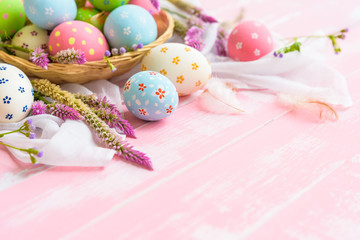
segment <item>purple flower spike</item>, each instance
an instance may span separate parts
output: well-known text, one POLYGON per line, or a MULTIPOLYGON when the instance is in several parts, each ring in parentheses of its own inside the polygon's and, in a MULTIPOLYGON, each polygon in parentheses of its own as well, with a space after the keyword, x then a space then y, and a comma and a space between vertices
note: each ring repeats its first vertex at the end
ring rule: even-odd
POLYGON ((153 6, 159 11, 160 9, 160 5, 158 0, 150 0, 153 6))
POLYGON ((211 16, 209 16, 205 14, 201 14, 200 17, 204 22, 211 23, 217 23, 218 21, 214 18, 211 16))
POLYGON ((51 61, 48 58, 48 54, 44 52, 44 49, 40 48, 40 47, 35 49, 31 52, 30 60, 37 66, 39 66, 44 69, 47 70, 48 64, 51 61))
POLYGON ((32 114, 35 115, 45 114, 46 112, 46 106, 43 101, 35 101, 32 105, 32 114))
POLYGON ((54 105, 50 105, 50 109, 49 110, 50 114, 58 117, 62 119, 63 120, 69 119, 72 120, 82 120, 84 119, 83 116, 74 109, 68 106, 61 104, 52 104, 54 105))

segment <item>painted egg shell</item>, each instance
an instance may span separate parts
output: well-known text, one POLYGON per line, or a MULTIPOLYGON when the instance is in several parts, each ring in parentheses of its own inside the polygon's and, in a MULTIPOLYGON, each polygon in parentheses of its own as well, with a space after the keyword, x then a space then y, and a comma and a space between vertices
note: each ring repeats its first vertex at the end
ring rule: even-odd
POLYGON ((33 88, 28 78, 21 70, 14 66, 8 64, 0 63, 0 123, 16 122, 21 120, 25 118, 28 114, 31 108, 31 106, 34 100, 33 88))
POLYGON ((33 23, 41 28, 51 30, 61 23, 71 20, 75 19, 77 12, 77 8, 76 4, 74 0, 63 0, 59 1, 49 0, 24 0, 24 6, 26 15, 33 23))
POLYGON ((130 4, 136 5, 141 7, 148 11, 150 14, 155 15, 153 14, 157 14, 159 13, 159 9, 158 11, 151 2, 150 0, 130 0, 129 3, 130 4))
POLYGON ((100 11, 94 8, 90 7, 82 7, 77 10, 77 14, 75 18, 75 20, 83 21, 89 23, 91 23, 90 20, 91 17, 95 16, 95 15, 100 13, 100 11))
POLYGON ((110 49, 103 34, 94 26, 88 23, 80 21, 69 21, 59 25, 51 32, 49 40, 49 48, 51 56, 55 55, 59 51, 73 48, 76 50, 80 50, 84 52, 86 57, 86 61, 94 61, 103 59, 105 51, 110 49))
POLYGON ((228 39, 228 51, 229 55, 233 60, 240 61, 251 61, 256 60, 272 52, 273 48, 273 41, 272 36, 269 30, 262 24, 258 22, 254 21, 245 21, 237 25, 232 31, 228 39))
MULTIPOLYGON (((49 38, 48 31, 40 28, 35 25, 28 25, 19 30, 15 35, 12 40, 12 45, 19 46, 28 49, 34 49, 40 47, 46 51, 44 52, 48 52, 48 42, 49 38)), ((24 52, 15 50, 15 55, 28 60, 29 60, 29 54, 24 52)))
POLYGON ((126 82, 123 95, 125 104, 130 112, 140 119, 151 121, 155 121, 160 120, 169 116, 174 112, 178 104, 179 98, 174 85, 172 83, 168 78, 159 73, 150 71, 143 71, 135 74, 126 82))
POLYGON ((197 50, 184 44, 176 43, 165 43, 154 48, 149 52, 146 55, 143 59, 141 69, 146 70, 157 71, 169 78, 175 86, 180 96, 188 95, 204 87, 210 78, 211 76, 211 68, 210 64, 203 54, 197 50))
POLYGON ((89 0, 90 3, 95 7, 100 10, 110 12, 116 8, 126 4, 130 1, 128 0, 89 0))
POLYGON ((131 50, 132 45, 140 43, 146 45, 156 40, 157 34, 157 26, 155 21, 151 14, 144 9, 138 6, 134 5, 125 5, 115 9, 115 10, 111 12, 106 21, 104 27, 104 33, 109 42, 110 46, 114 48, 126 47, 131 50))
POLYGON ((20 29, 25 25, 26 18, 24 8, 21 0, 3 0, 1 1, 0 2, 0 38, 4 40, 5 39, 9 39, 20 29))

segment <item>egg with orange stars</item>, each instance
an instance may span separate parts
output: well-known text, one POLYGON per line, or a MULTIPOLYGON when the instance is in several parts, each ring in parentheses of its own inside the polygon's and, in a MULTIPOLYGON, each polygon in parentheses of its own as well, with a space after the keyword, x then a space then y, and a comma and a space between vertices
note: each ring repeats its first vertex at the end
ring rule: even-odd
POLYGON ((76 50, 80 50, 85 53, 86 60, 91 61, 102 60, 104 57, 105 50, 109 50, 109 46, 104 36, 101 31, 94 26, 88 23, 80 21, 69 21, 61 24, 56 27, 51 33, 49 39, 49 51, 51 56, 53 56, 60 51, 74 48, 76 50))

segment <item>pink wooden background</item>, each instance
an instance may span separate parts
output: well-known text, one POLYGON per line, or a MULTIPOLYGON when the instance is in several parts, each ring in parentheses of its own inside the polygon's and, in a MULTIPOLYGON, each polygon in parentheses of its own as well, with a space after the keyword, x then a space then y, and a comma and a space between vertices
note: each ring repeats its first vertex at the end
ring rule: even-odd
POLYGON ((236 116, 221 116, 201 111, 195 98, 182 99, 181 106, 172 117, 161 122, 145 123, 130 117, 130 121, 136 126, 137 140, 130 140, 137 148, 147 153, 153 160, 155 171, 150 172, 116 159, 106 168, 67 168, 24 165, 15 160, 2 148, 0 154, 0 239, 199 239, 203 240, 224 239, 360 239, 360 47, 360 0, 255 0, 251 1, 241 0, 201 0, 207 12, 224 20, 231 20, 241 8, 245 8, 245 19, 254 19, 264 22, 268 27, 284 36, 309 34, 319 30, 330 33, 345 27, 351 28, 346 40, 341 42, 342 54, 335 56, 329 43, 328 63, 346 76, 354 103, 353 107, 345 111, 339 112, 340 118, 337 122, 328 121, 320 122, 313 117, 281 107, 276 102, 274 96, 253 92, 245 92, 244 108, 253 109, 252 113, 236 116))

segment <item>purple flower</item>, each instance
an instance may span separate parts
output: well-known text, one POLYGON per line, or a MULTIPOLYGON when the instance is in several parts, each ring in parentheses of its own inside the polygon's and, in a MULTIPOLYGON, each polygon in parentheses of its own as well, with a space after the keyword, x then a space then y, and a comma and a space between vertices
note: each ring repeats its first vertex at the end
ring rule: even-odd
POLYGON ((132 50, 135 51, 137 50, 137 44, 133 44, 132 46, 132 50))
POLYGON ((219 22, 213 17, 202 13, 200 15, 200 19, 205 22, 208 23, 215 23, 219 22))
POLYGON ((32 114, 35 115, 45 114, 46 112, 46 103, 45 105, 43 101, 35 101, 32 105, 32 114))
POLYGON ((51 104, 53 105, 48 105, 49 113, 62 119, 63 120, 69 119, 72 120, 82 120, 84 119, 83 116, 74 109, 68 106, 61 104, 51 104))
POLYGON ((108 57, 112 56, 111 55, 111 52, 108 50, 105 51, 105 56, 108 57))
POLYGON ((36 138, 36 134, 32 132, 29 133, 29 138, 31 139, 35 139, 36 138))
POLYGON ((36 66, 39 66, 43 68, 43 69, 47 69, 48 65, 48 63, 51 61, 48 58, 48 54, 44 52, 44 49, 40 48, 36 48, 31 52, 30 59, 36 66))
POLYGON ((42 152, 44 151, 39 151, 37 155, 36 156, 40 158, 42 157, 44 153, 42 152))
POLYGON ((116 48, 112 48, 111 50, 111 54, 114 55, 114 56, 119 54, 119 49, 116 48))
POLYGON ((217 37, 215 44, 218 56, 227 56, 226 46, 227 44, 227 34, 224 29, 220 27, 218 30, 217 37))
POLYGON ((62 50, 56 53, 56 55, 50 58, 55 62, 56 62, 64 64, 72 64, 76 63, 80 65, 85 63, 86 61, 85 53, 80 50, 75 50, 73 47, 72 49, 62 50))
POLYGON ((128 51, 123 47, 122 46, 119 50, 120 54, 122 55, 126 53, 128 51))
POLYGON ((194 48, 200 51, 201 51, 204 46, 204 45, 203 41, 199 38, 190 38, 186 40, 185 39, 185 44, 194 48))
POLYGON ((202 29, 204 26, 204 22, 201 18, 194 16, 189 19, 188 20, 188 25, 190 26, 194 26, 202 29))
POLYGON ((141 43, 140 42, 137 46, 138 49, 142 49, 143 48, 143 44, 141 43))
POLYGON ((160 9, 160 5, 158 0, 150 0, 153 6, 159 11, 160 9))

